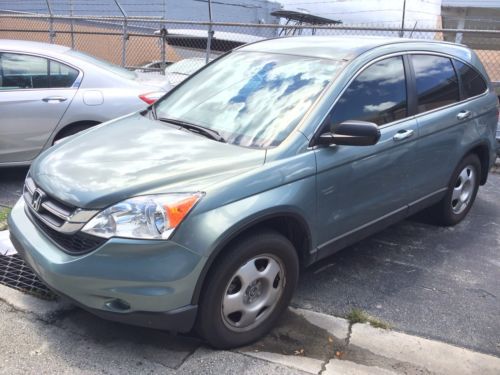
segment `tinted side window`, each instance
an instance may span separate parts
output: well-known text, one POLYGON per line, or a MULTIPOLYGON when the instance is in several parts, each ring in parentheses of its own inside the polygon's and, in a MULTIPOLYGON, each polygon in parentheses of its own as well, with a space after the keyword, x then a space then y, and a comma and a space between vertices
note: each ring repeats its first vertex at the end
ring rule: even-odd
POLYGON ((487 84, 481 76, 476 70, 469 66, 457 60, 454 60, 455 65, 460 76, 463 92, 463 99, 465 99, 481 94, 485 92, 487 88, 487 84))
POLYGON ((336 124, 348 120, 359 120, 373 122, 380 126, 407 116, 407 102, 406 85, 403 61, 401 56, 397 56, 383 60, 372 65, 360 73, 357 77, 350 85, 337 103, 333 111, 331 120, 336 124))
POLYGON ((70 67, 55 61, 50 60, 50 88, 56 88, 71 87, 75 81, 79 74, 78 70, 74 69, 70 67))
POLYGON ((0 56, 0 89, 21 89, 48 88, 48 60, 44 58, 29 55, 6 53, 2 53, 0 56))
POLYGON ((450 59, 445 57, 426 55, 412 55, 412 61, 416 78, 416 84, 418 103, 418 113, 427 111, 454 103, 459 101, 459 87, 457 77, 450 59))

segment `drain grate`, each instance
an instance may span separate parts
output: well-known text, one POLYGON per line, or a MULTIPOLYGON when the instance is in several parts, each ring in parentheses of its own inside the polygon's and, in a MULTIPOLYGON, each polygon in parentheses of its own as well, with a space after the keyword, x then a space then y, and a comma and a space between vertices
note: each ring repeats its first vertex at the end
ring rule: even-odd
POLYGON ((41 298, 51 300, 56 299, 56 295, 51 290, 47 288, 25 263, 17 253, 13 255, 9 256, 0 255, 0 283, 7 286, 38 297, 41 298))

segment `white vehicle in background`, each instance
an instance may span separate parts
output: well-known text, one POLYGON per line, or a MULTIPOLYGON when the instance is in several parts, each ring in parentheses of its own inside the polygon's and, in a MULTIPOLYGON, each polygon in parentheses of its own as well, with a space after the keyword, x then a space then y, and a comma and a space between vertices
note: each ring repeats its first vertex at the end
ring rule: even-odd
POLYGON ((26 41, 0 39, 0 166, 13 165, 28 165, 42 151, 61 139, 98 124, 144 108, 165 94, 171 87, 164 76, 136 73, 64 46, 26 41))
MULTIPOLYGON (((155 60, 148 63, 143 63, 140 67, 135 69, 135 72, 142 73, 161 74, 163 62, 159 60, 155 60)), ((172 64, 174 62, 170 61, 165 61, 164 65, 166 67, 172 64)))
POLYGON ((206 63, 206 58, 189 58, 174 63, 165 68, 165 75, 168 81, 172 86, 176 86, 192 74, 203 67, 206 63))

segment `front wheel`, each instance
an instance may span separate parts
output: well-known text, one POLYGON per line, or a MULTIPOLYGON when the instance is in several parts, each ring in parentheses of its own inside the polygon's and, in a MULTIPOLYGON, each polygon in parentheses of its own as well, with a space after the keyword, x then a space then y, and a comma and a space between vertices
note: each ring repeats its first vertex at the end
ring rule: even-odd
POLYGON ((299 270, 299 261, 294 247, 289 240, 280 234, 273 231, 263 231, 245 237, 238 241, 236 245, 231 247, 219 258, 211 270, 202 294, 197 324, 198 333, 213 347, 224 349, 246 345, 262 337, 273 327, 279 317, 289 304, 297 283, 299 270))
POLYGON ((456 225, 463 220, 473 205, 479 187, 481 172, 481 164, 479 159, 475 154, 470 154, 463 159, 455 170, 453 175, 445 197, 434 208, 434 212, 439 223, 446 226, 456 225))

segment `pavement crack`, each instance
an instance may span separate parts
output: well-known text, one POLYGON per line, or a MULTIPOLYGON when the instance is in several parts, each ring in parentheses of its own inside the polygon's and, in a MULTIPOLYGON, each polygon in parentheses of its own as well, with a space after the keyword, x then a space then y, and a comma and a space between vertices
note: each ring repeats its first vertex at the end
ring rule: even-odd
POLYGON ((355 323, 349 322, 348 329, 347 337, 346 337, 345 342, 345 346, 346 352, 349 346, 352 333, 352 328, 355 323))
POLYGON ((178 365, 174 367, 174 370, 178 370, 193 356, 196 351, 202 347, 202 344, 195 346, 188 352, 188 353, 181 361, 178 365))
POLYGON ((318 374, 319 375, 323 374, 326 370, 326 367, 329 362, 332 359, 329 359, 325 361, 322 364, 321 369, 318 374))

